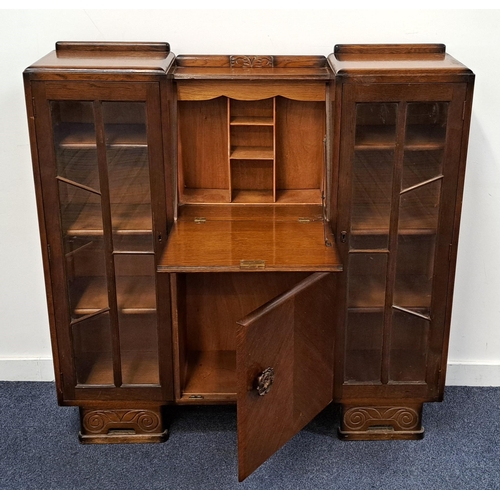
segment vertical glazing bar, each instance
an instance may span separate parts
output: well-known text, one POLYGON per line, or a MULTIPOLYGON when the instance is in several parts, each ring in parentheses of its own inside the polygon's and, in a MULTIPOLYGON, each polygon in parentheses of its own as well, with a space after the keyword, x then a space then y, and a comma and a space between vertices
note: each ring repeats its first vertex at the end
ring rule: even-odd
POLYGON ((106 268, 111 328, 114 383, 116 387, 120 387, 122 383, 121 358, 120 345, 118 315, 118 310, 113 252, 112 224, 107 163, 104 124, 101 101, 94 101, 94 108, 96 131, 97 150, 101 197, 103 225, 103 240, 105 252, 106 268))
POLYGON ((386 385, 389 380, 390 356, 390 346, 392 327, 392 307, 396 272, 398 236, 399 210, 400 205, 399 200, 401 188, 401 181, 403 165, 406 125, 407 103, 403 101, 399 103, 397 116, 396 129, 396 145, 394 163, 394 168, 392 190, 392 199, 389 232, 389 256, 387 264, 387 276, 384 311, 384 326, 382 352, 382 363, 381 382, 386 385))

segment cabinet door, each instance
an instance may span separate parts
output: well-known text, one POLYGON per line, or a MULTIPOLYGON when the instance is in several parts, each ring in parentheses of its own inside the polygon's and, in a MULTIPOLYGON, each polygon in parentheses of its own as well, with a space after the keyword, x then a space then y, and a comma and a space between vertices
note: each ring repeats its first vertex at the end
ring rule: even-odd
POLYGON ((345 85, 342 106, 342 132, 340 157, 339 228, 340 247, 345 265, 343 302, 345 314, 341 321, 341 336, 344 347, 343 396, 357 397, 361 386, 371 385, 370 391, 363 390, 363 397, 383 396, 402 397, 408 396, 434 397, 440 372, 446 332, 448 289, 450 266, 450 247, 452 243, 463 123, 462 115, 466 88, 465 84, 409 85, 345 85))
POLYGON ((331 402, 333 393, 333 318, 334 276, 330 273, 315 273, 302 281, 289 291, 259 308, 238 322, 237 339, 237 392, 239 475, 240 481, 249 475, 308 423, 331 402))
POLYGON ((133 399, 147 394, 154 399, 161 397, 157 290, 155 273, 157 257, 166 238, 162 234, 166 227, 164 211, 163 163, 159 106, 159 89, 157 84, 69 83, 34 83, 33 92, 36 110, 36 128, 45 221, 48 245, 58 353, 64 381, 63 392, 65 399, 101 399, 105 394, 133 399))

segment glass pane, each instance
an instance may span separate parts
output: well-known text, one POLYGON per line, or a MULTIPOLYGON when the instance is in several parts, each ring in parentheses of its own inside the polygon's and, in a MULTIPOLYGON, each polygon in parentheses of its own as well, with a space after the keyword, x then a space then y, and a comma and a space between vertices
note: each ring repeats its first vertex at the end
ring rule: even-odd
POLYGON ((393 320, 391 342, 391 347, 390 368, 389 377, 391 381, 424 381, 426 373, 426 362, 427 342, 430 326, 430 322, 424 319, 405 312, 397 311, 393 311, 393 320))
POLYGON ((352 176, 352 199, 351 216, 350 247, 354 249, 388 249, 388 235, 391 207, 393 171, 395 166, 394 151, 396 143, 396 129, 397 103, 361 103, 356 105, 356 123, 354 160, 352 176))
POLYGON ((67 249, 74 248, 66 253, 66 271, 71 318, 74 319, 97 312, 108 306, 108 298, 103 243, 101 238, 91 238, 76 237, 67 240, 67 249))
POLYGON ((356 105, 356 135, 355 144, 357 148, 392 148, 395 146, 396 136, 397 103, 361 103, 356 105))
POLYGON ((88 235, 97 235, 102 236, 103 232, 103 226, 100 195, 75 186, 64 181, 60 180, 58 184, 62 230, 65 237, 88 235))
POLYGON ((62 148, 76 148, 80 150, 86 148, 96 148, 96 139, 94 123, 93 103, 90 101, 51 101, 50 105, 53 126, 54 140, 57 147, 62 148))
POLYGON ((394 153, 391 149, 387 151, 369 150, 360 150, 355 152, 353 171, 352 185, 351 231, 350 244, 351 248, 387 248, 392 196, 392 179, 394 168, 394 153))
POLYGON ((384 325, 384 314, 386 279, 387 254, 354 253, 349 255, 349 282, 347 327, 344 377, 346 382, 379 382, 381 374, 382 352, 382 344, 384 325))
POLYGON ((104 102, 103 107, 111 209, 114 250, 132 250, 130 235, 138 236, 137 244, 142 249, 153 250, 151 198, 149 170, 149 162, 146 133, 146 112, 145 103, 127 102, 104 102))
POLYGON ((400 197, 400 203, 399 226, 398 230, 399 234, 420 233, 424 232, 431 233, 435 233, 437 229, 442 180, 438 180, 403 193, 400 197))
POLYGON ((98 192, 100 190, 93 108, 92 102, 69 101, 52 101, 50 105, 55 145, 56 169, 58 177, 84 186, 98 192))
POLYGON ((72 326, 73 344, 75 366, 77 379, 77 383, 82 384, 113 384, 113 373, 110 322, 109 312, 108 312, 80 321, 72 326))
POLYGON ((387 270, 387 254, 383 253, 354 253, 349 255, 349 281, 348 304, 348 308, 360 308, 362 309, 383 308, 385 304, 386 274, 387 270))
POLYGON ((64 249, 66 258, 66 276, 71 318, 75 319, 88 314, 94 313, 108 306, 105 258, 102 236, 101 197, 96 194, 74 186, 63 181, 58 181, 64 249))
POLYGON ((400 217, 398 231, 398 242, 395 287, 394 292, 394 305, 415 310, 429 317, 432 290, 438 217, 441 180, 414 189, 400 196, 400 217))
POLYGON ((398 246, 396 276, 394 292, 394 305, 401 307, 418 310, 423 314, 429 315, 431 303, 432 284, 434 263, 435 241, 435 235, 428 235, 426 236, 400 236, 398 246))
POLYGON ((404 156, 402 176, 402 190, 407 189, 434 178, 442 174, 442 166, 444 150, 440 149, 434 150, 412 151, 409 150, 405 151, 404 156))
POLYGON ((115 255, 115 264, 117 299, 119 316, 120 342, 122 362, 122 378, 124 384, 159 384, 158 349, 157 321, 155 286, 155 268, 153 255, 121 255, 115 255))
POLYGON ((345 382, 380 382, 381 374, 382 352, 382 338, 384 315, 382 311, 362 312, 355 310, 349 310, 347 320, 347 329, 345 363, 345 374, 344 378, 345 382))
POLYGON ((417 102, 415 103, 409 103, 407 107, 407 125, 405 143, 405 147, 419 149, 443 148, 445 140, 448 110, 448 103, 444 102, 417 102))

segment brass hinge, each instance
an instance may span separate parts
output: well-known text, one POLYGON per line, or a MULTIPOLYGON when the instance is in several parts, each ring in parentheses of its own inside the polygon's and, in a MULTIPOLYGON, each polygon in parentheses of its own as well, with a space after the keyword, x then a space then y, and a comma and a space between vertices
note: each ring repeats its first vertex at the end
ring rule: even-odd
POLYGON ((32 103, 33 117, 36 117, 36 102, 34 97, 32 97, 32 103))
POLYGON ((194 221, 197 224, 201 224, 206 222, 206 218, 204 217, 196 217, 195 216, 194 221))
POLYGON ((299 223, 307 223, 311 222, 311 219, 307 217, 299 217, 298 220, 299 223))
POLYGON ((265 269, 266 265, 265 260, 240 260, 240 269, 265 269))

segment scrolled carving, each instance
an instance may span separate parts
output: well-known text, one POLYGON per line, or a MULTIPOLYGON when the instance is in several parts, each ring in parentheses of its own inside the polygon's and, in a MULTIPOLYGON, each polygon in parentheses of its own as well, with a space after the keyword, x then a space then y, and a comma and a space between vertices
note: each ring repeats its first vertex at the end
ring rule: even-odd
POLYGON ((161 420, 158 414, 151 410, 89 410, 85 411, 82 420, 82 426, 85 431, 90 434, 106 434, 112 429, 133 429, 139 433, 149 433, 158 432, 161 426, 161 420))
POLYGON ((272 68, 274 65, 274 61, 272 56, 230 56, 230 68, 272 68))
POLYGON ((98 411, 93 411, 85 414, 82 425, 87 432, 92 433, 102 433, 103 429, 105 428, 109 421, 109 417, 106 412, 98 411))
POLYGON ((160 424, 160 420, 156 414, 150 411, 142 411, 133 417, 138 427, 144 432, 151 432, 155 431, 160 424))
POLYGON ((391 425, 394 429, 403 430, 408 430, 417 428, 420 423, 420 418, 419 414, 415 409, 407 407, 354 407, 347 410, 343 417, 344 428, 353 431, 367 430, 370 426, 383 425, 391 425))

